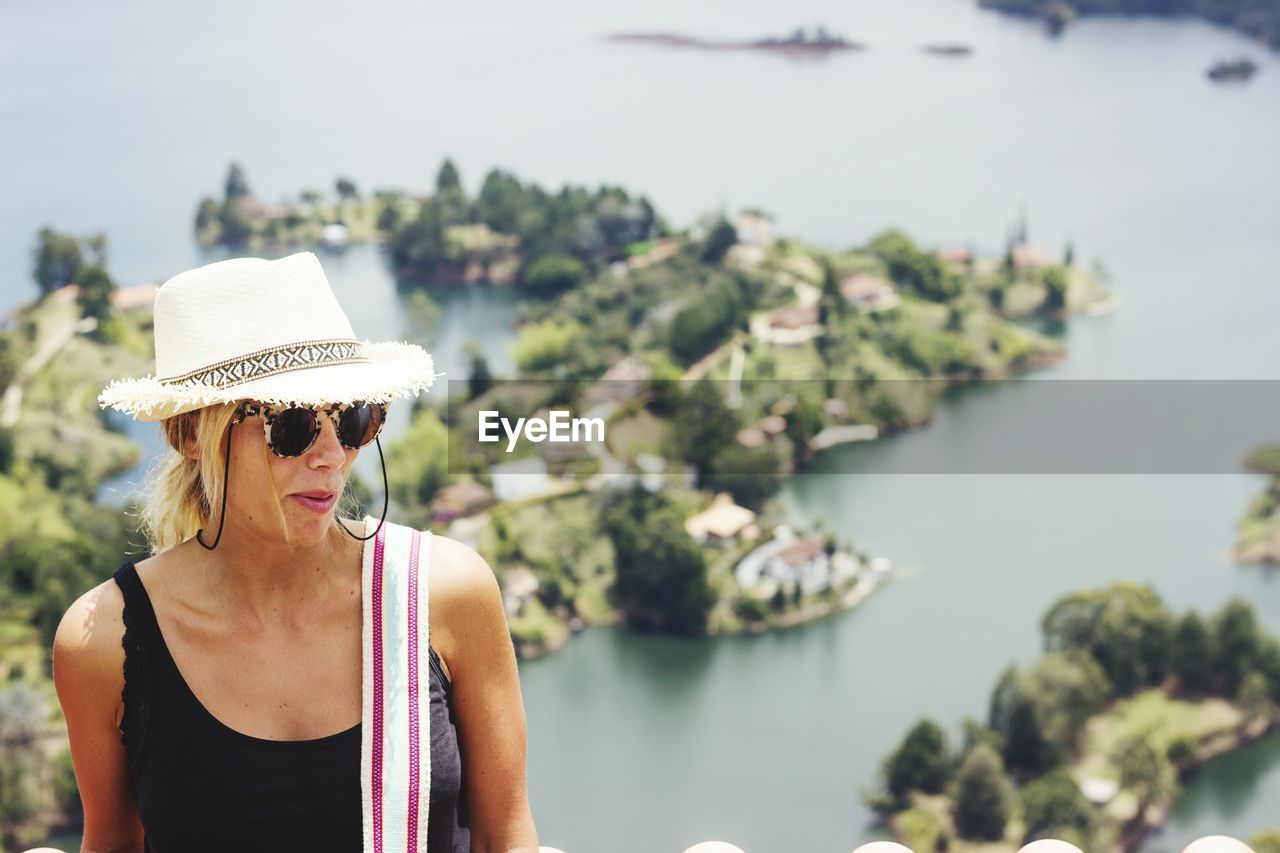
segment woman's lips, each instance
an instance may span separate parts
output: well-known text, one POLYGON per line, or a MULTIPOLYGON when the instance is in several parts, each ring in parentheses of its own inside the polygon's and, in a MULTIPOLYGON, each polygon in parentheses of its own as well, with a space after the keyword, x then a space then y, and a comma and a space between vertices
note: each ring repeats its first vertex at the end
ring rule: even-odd
POLYGON ((298 494, 293 494, 289 496, 308 509, 318 513, 325 513, 335 504, 337 497, 336 493, 324 499, 309 497, 298 494))

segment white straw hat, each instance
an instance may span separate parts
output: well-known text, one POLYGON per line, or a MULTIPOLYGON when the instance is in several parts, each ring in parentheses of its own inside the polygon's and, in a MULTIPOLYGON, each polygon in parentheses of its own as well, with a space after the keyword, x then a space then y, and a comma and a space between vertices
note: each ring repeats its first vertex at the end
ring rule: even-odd
POLYGON ((158 288, 154 309, 156 375, 112 381, 98 396, 100 407, 114 407, 143 421, 154 422, 210 404, 243 400, 309 405, 360 400, 382 403, 430 389, 436 376, 432 356, 420 346, 404 342, 357 341, 349 320, 339 305, 314 252, 299 252, 277 260, 242 258, 219 261, 178 274, 158 288))

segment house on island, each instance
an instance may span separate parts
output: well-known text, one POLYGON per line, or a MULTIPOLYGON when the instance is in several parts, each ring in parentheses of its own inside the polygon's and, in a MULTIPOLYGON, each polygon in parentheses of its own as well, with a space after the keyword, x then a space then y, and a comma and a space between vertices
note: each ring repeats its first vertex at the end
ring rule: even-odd
POLYGON ((751 325, 753 336, 760 341, 778 346, 799 346, 813 339, 821 334, 822 328, 819 324, 819 307, 815 304, 785 306, 770 313, 753 318, 751 325))
POLYGON ((1010 252, 1011 258, 1014 268, 1021 272, 1031 272, 1047 266, 1050 262, 1047 254, 1040 248, 1024 244, 1011 247, 1010 252))
POLYGON ((769 218, 754 212, 747 212, 739 215, 732 222, 739 244, 766 248, 773 244, 774 240, 773 225, 769 218))
POLYGON ((839 285, 841 293, 847 301, 855 306, 861 311, 872 312, 890 309, 900 304, 900 299, 893 284, 885 278, 867 273, 857 273, 842 280, 839 285))
POLYGON ((749 268, 757 266, 762 263, 766 255, 766 250, 774 243, 773 225, 768 218, 757 213, 743 213, 731 221, 737 236, 737 242, 730 249, 727 256, 727 261, 732 264, 749 268))
POLYGON ((858 558, 848 552, 837 550, 828 555, 826 538, 814 535, 798 536, 788 525, 779 525, 772 540, 758 547, 741 560, 734 570, 735 578, 742 589, 752 590, 757 597, 768 598, 779 588, 794 589, 798 584, 801 594, 813 594, 838 585, 857 575, 859 568, 858 558))
POLYGON ((145 307, 153 307, 155 301, 159 285, 155 284, 120 287, 112 291, 110 298, 113 307, 121 311, 145 307))
POLYGON ((736 504, 726 491, 717 494, 707 509, 687 519, 684 525, 687 532, 700 544, 721 545, 730 543, 738 539, 752 540, 758 537, 760 533, 756 520, 756 512, 736 504))

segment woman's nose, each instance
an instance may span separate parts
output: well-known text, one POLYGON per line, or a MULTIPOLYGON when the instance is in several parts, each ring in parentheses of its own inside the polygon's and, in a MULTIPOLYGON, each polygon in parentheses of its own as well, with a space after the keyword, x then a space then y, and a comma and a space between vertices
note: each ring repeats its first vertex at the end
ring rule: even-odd
POLYGON ((337 427, 333 417, 326 415, 321 418, 321 430, 308 454, 314 461, 330 461, 338 465, 344 464, 346 457, 346 449, 341 443, 337 435, 337 427))

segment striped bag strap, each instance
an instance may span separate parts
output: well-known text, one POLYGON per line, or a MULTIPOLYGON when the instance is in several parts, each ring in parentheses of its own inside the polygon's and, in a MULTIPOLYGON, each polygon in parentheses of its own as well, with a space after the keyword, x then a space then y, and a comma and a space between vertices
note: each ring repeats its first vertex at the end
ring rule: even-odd
MULTIPOLYGON (((361 780, 364 848, 365 853, 426 853, 427 835, 430 777, 430 699, 428 593, 427 585, 430 533, 387 521, 375 537, 364 542, 362 573, 362 702, 361 780)), ((366 536, 378 527, 379 519, 365 516, 366 536)))

